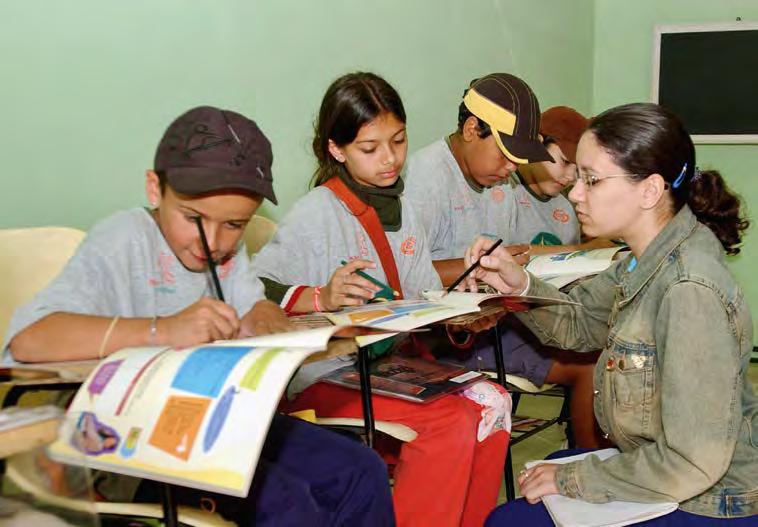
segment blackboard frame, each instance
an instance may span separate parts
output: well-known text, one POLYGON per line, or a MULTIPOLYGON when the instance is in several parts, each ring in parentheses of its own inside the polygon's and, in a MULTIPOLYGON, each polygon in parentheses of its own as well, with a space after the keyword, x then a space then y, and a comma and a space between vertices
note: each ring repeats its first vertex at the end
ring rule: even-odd
MULTIPOLYGON (((655 103, 659 103, 661 50, 662 35, 676 33, 712 32, 717 33, 731 31, 758 31, 758 22, 736 21, 735 22, 698 24, 664 25, 658 25, 654 26, 652 57, 651 94, 650 100, 655 103)), ((758 133, 754 134, 738 134, 721 133, 717 134, 692 134, 693 142, 701 144, 758 144, 758 133)))

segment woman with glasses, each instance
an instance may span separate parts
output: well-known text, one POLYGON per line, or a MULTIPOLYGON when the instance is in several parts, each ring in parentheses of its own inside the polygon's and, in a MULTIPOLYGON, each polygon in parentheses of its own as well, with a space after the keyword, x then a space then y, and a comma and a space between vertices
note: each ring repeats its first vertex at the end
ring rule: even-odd
MULTIPOLYGON (((582 306, 550 306, 517 315, 544 343, 572 350, 604 349, 595 368, 595 413, 601 428, 622 452, 603 461, 593 455, 564 465, 542 464, 522 472, 518 479, 524 499, 499 507, 490 516, 486 525, 553 525, 543 505, 534 506, 544 495, 559 494, 595 503, 612 501, 679 502, 679 510, 644 525, 756 525, 758 510, 758 401, 746 376, 753 342, 751 317, 742 292, 727 269, 724 254, 738 254, 742 234, 749 224, 740 214, 740 201, 727 187, 719 172, 696 169, 694 144, 679 120, 663 107, 652 104, 630 104, 608 110, 593 120, 579 142, 577 157, 578 180, 570 195, 586 236, 624 239, 632 255, 565 295, 527 273, 507 252, 499 249, 481 261, 468 286, 480 279, 504 293, 570 298, 582 306)), ((467 251, 466 264, 475 261, 493 242, 479 238, 467 251)))

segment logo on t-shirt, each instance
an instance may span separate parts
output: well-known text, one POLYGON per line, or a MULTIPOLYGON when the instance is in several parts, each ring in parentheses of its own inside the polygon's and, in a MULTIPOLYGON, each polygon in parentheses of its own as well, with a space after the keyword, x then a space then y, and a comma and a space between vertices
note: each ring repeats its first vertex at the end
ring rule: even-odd
POLYGON ((528 198, 527 196, 519 196, 517 201, 519 205, 527 208, 531 207, 531 203, 528 198))
POLYGON ((218 267, 218 275, 219 279, 225 279, 229 276, 235 265, 235 258, 230 256, 223 264, 218 267))
POLYGON ((359 257, 363 259, 367 258, 369 254, 368 244, 366 239, 366 235, 362 229, 359 229, 355 232, 357 233, 359 249, 359 257))
POLYGON ((570 217, 568 213, 564 210, 559 208, 553 211, 553 218, 561 223, 565 224, 569 221, 570 217))
POLYGON ((150 278, 148 281, 151 286, 155 287, 157 292, 170 293, 174 293, 176 280, 172 269, 176 259, 174 255, 163 252, 161 252, 158 258, 158 274, 159 278, 150 278))
POLYGON ((491 197, 494 203, 502 203, 505 198, 505 192, 501 186, 496 187, 491 189, 491 197))
POLYGON ((402 254, 409 256, 415 254, 416 236, 410 236, 404 240, 401 245, 400 250, 402 254))

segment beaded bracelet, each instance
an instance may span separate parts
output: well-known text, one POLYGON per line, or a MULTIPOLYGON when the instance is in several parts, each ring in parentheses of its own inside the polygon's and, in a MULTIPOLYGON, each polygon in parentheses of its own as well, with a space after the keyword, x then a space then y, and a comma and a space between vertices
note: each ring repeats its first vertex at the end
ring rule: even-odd
POLYGON ((313 310, 316 312, 321 312, 323 311, 320 304, 319 299, 321 292, 322 287, 320 286, 316 286, 315 288, 314 286, 313 303, 313 310))

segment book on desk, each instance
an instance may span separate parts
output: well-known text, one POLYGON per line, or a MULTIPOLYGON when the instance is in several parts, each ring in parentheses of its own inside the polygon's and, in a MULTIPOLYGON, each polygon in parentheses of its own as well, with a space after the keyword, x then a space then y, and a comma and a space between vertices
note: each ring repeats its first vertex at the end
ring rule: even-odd
POLYGON ((271 420, 288 382, 301 363, 325 351, 332 336, 353 337, 358 334, 381 331, 370 328, 335 326, 232 341, 222 341, 181 350, 151 347, 123 349, 102 360, 79 388, 66 414, 57 441, 49 447, 50 456, 58 461, 133 476, 242 497, 247 495, 271 420))

